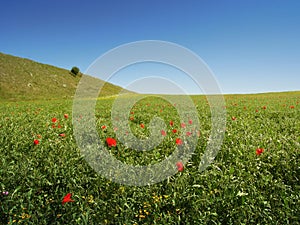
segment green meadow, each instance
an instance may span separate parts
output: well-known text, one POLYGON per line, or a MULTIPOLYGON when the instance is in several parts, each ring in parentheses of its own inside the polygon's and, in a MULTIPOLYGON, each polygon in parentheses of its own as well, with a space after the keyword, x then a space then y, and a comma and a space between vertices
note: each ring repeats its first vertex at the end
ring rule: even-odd
POLYGON ((124 224, 128 225, 141 224, 300 224, 300 184, 299 180, 300 170, 300 92, 290 92, 248 95, 225 95, 226 111, 226 127, 223 143, 214 161, 206 170, 199 172, 198 167, 202 156, 206 148, 211 130, 211 112, 205 96, 191 96, 198 113, 200 125, 199 130, 191 129, 194 121, 181 121, 175 107, 165 100, 154 96, 146 97, 136 103, 128 114, 126 121, 131 129, 122 132, 131 132, 139 139, 147 138, 149 134, 149 122, 155 116, 160 117, 166 124, 164 132, 158 131, 164 136, 162 142, 151 151, 133 151, 115 137, 116 126, 112 124, 111 109, 116 98, 98 98, 95 110, 95 119, 100 141, 105 145, 112 156, 119 160, 132 165, 145 165, 158 163, 170 155, 178 145, 183 144, 178 140, 180 133, 185 136, 196 135, 198 140, 194 153, 189 161, 176 173, 161 182, 146 186, 130 186, 114 182, 94 171, 82 155, 74 137, 72 119, 72 98, 56 100, 2 100, 0 106, 0 224, 124 224), (115 139, 115 143, 107 144, 107 138, 115 139))

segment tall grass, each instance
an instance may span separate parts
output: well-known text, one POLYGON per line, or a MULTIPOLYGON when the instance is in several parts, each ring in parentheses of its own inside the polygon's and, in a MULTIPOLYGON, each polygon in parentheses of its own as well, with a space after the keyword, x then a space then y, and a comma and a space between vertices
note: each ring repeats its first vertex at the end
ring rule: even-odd
MULTIPOLYGON (((215 160, 208 169, 200 173, 198 167, 202 155, 205 149, 210 132, 209 108, 204 97, 196 96, 192 98, 197 106, 201 126, 199 132, 200 136, 195 154, 188 163, 184 165, 184 170, 157 184, 143 187, 127 186, 112 182, 94 171, 81 155, 74 138, 71 119, 72 113, 72 100, 21 102, 4 102, 0 107, 0 224, 7 224, 298 224, 300 212, 299 168, 300 130, 300 93, 269 95, 235 95, 226 97, 227 123, 225 138, 222 147, 215 160), (71 193, 74 202, 61 203, 66 193, 71 193), (263 149, 262 153, 257 154, 257 148, 263 149), (34 140, 38 140, 38 144, 34 144, 34 140)), ((117 140, 117 146, 110 148, 111 155, 129 164, 155 163, 172 153, 178 133, 174 133, 173 129, 184 132, 173 106, 164 101, 151 97, 138 102, 132 110, 133 119, 128 118, 131 130, 138 138, 147 136, 149 121, 152 116, 160 115, 168 125, 171 119, 175 125, 167 127, 166 137, 160 146, 149 152, 136 152, 127 148, 117 140)), ((105 145, 105 137, 114 137, 114 128, 111 124, 110 109, 114 99, 99 99, 95 112, 99 137, 105 145)))

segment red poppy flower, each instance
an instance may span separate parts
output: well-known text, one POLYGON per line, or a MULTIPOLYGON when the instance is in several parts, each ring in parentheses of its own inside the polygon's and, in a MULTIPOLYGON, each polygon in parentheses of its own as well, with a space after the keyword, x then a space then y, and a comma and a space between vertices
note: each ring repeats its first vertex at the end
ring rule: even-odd
POLYGON ((177 169, 179 172, 182 172, 184 169, 183 163, 180 161, 176 163, 177 169))
POLYGON ((177 133, 177 130, 175 129, 172 130, 173 133, 177 133))
POLYGON ((192 133, 190 132, 186 132, 187 137, 188 136, 191 136, 192 133))
POLYGON ((60 124, 56 127, 58 128, 61 128, 62 126, 60 124))
POLYGON ((59 136, 64 137, 67 135, 64 133, 60 133, 59 136))
POLYGON ((186 124, 185 123, 181 123, 181 128, 185 128, 186 126, 186 124))
POLYGON ((292 109, 296 108, 292 105, 292 106, 289 107, 292 109))
POLYGON ((37 138, 41 139, 43 137, 39 134, 37 134, 37 138))
POLYGON ((264 149, 263 148, 260 148, 256 149, 256 155, 259 155, 263 153, 264 151, 264 149))
POLYGON ((176 141, 176 145, 182 145, 183 142, 182 141, 180 138, 177 138, 176 141))
POLYGON ((266 108, 266 106, 264 106, 261 108, 265 110, 266 108))
POLYGON ((166 132, 163 130, 161 130, 161 134, 162 136, 166 136, 166 132))
POLYGON ((52 118, 52 122, 55 123, 57 122, 57 119, 56 118, 52 118))
POLYGON ((232 120, 235 121, 236 119, 236 117, 232 116, 232 120))
POLYGON ((69 115, 68 114, 64 114, 64 118, 67 119, 68 119, 69 115))
POLYGON ((133 121, 134 119, 134 117, 130 117, 130 120, 133 121))
POLYGON ((62 205, 63 205, 68 202, 75 202, 73 201, 75 200, 71 199, 72 195, 71 193, 67 193, 69 194, 65 195, 62 201, 62 205))
POLYGON ((140 124, 140 127, 143 128, 145 127, 144 124, 140 124))
POLYGON ((106 140, 108 147, 116 147, 117 143, 115 139, 113 138, 109 138, 111 137, 107 138, 106 139, 106 140))
POLYGON ((107 128, 104 124, 103 126, 101 126, 102 131, 103 130, 107 128))
POLYGON ((170 126, 173 126, 174 124, 172 120, 169 122, 170 126))
POLYGON ((258 109, 257 109, 254 111, 258 112, 258 109))
POLYGON ((34 145, 38 145, 39 144, 39 140, 35 139, 34 141, 34 145))
POLYGON ((187 122, 191 125, 193 123, 192 120, 190 120, 187 122))

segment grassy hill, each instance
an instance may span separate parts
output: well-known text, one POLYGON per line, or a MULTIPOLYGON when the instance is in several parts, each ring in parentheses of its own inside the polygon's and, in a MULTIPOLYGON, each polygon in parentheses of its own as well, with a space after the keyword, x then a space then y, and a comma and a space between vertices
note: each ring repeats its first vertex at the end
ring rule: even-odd
MULTIPOLYGON (((77 85, 80 79, 80 76, 73 76, 68 70, 45 64, 40 63, 27 59, 1 53, 0 54, 0 100, 31 100, 71 98, 74 96, 77 85)), ((118 94, 122 89, 121 87, 113 85, 109 83, 106 83, 102 89, 100 96, 105 96, 118 94)), ((95 82, 105 82, 98 79, 91 77, 91 85, 95 82)))

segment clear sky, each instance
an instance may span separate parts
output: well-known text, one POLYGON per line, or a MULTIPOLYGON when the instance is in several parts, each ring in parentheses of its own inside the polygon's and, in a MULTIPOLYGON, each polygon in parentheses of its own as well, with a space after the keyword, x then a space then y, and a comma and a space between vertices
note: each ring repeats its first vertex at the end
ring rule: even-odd
MULTIPOLYGON (((0 52, 31 59, 40 62, 68 69, 77 65, 83 73, 92 62, 107 51, 120 45, 141 40, 160 40, 172 42, 184 46, 200 56, 213 72, 223 93, 251 93, 277 91, 300 90, 300 0, 190 0, 185 1, 173 0, 113 0, 109 1, 55 0, 1 0, 0 5, 0 52)), ((124 86, 143 75, 148 76, 160 76, 160 67, 155 68, 150 74, 149 65, 135 69, 131 68, 125 69, 113 78, 111 82, 124 86)), ((198 92, 187 79, 181 77, 176 80, 176 73, 171 69, 169 74, 165 73, 166 77, 180 83, 190 93, 198 92)))

